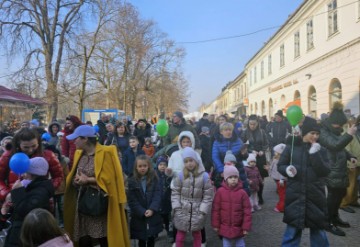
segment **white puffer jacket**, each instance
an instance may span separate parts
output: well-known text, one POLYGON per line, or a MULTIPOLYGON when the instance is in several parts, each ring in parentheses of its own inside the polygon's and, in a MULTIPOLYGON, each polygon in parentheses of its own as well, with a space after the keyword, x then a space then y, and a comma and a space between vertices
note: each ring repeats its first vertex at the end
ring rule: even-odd
POLYGON ((191 175, 187 178, 183 177, 183 173, 178 174, 173 180, 173 185, 171 197, 172 205, 174 212, 174 222, 176 229, 183 231, 196 231, 201 230, 204 226, 206 217, 210 210, 213 198, 213 188, 207 174, 204 175, 205 169, 201 164, 198 169, 199 173, 198 177, 194 177, 192 173, 188 173, 191 175))

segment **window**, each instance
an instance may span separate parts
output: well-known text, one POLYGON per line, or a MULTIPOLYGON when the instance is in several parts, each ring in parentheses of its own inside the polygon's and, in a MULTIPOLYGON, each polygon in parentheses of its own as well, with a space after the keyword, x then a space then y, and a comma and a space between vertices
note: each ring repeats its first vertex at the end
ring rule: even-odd
POLYGON ((314 47, 313 38, 313 20, 309 20, 307 23, 307 50, 309 50, 313 48, 314 47))
POLYGON ((314 86, 310 86, 308 94, 308 104, 309 112, 311 116, 316 118, 317 116, 317 97, 316 90, 314 86))
POLYGON ((251 87, 252 84, 252 70, 250 70, 249 77, 249 83, 251 87))
POLYGON ((294 35, 294 58, 296 58, 300 56, 300 33, 298 30, 294 35))
POLYGON ((338 31, 337 20, 337 1, 335 0, 331 0, 328 4, 328 36, 330 36, 337 32, 338 31))
POLYGON ((264 79, 264 61, 261 61, 261 79, 264 79))
POLYGON ((283 43, 280 47, 280 67, 283 67, 285 64, 285 53, 284 55, 285 51, 284 49, 284 45, 283 43))
POLYGON ((254 84, 258 83, 257 82, 257 68, 255 65, 254 70, 254 84))
POLYGON ((271 75, 272 73, 272 58, 271 54, 269 55, 268 56, 268 75, 271 75))
POLYGON ((342 101, 342 87, 340 81, 336 78, 335 78, 331 80, 329 90, 329 104, 331 108, 333 104, 333 103, 337 101, 342 101))

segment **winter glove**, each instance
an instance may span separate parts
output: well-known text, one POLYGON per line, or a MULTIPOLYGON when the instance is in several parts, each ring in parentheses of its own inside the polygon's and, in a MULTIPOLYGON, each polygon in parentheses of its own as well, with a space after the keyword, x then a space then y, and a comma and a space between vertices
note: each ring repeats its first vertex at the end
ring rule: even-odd
POLYGON ((314 143, 310 146, 312 147, 309 149, 309 154, 313 154, 317 152, 321 149, 321 147, 319 143, 314 143))
POLYGON ((296 169, 293 165, 289 165, 286 169, 286 172, 289 177, 293 177, 297 174, 297 170, 296 169))

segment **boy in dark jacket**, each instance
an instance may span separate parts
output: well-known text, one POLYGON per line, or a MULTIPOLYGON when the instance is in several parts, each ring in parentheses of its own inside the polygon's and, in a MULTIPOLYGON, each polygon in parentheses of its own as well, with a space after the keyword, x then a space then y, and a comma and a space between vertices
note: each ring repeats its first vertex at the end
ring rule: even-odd
POLYGON ((300 244, 302 231, 305 227, 310 228, 310 245, 326 247, 329 245, 325 230, 328 224, 326 199, 325 192, 325 185, 324 178, 330 173, 329 164, 325 149, 320 146, 317 142, 319 138, 320 128, 315 119, 306 116, 302 126, 302 137, 296 136, 292 142, 294 147, 287 145, 280 158, 278 165, 278 172, 288 178, 286 190, 284 216, 283 220, 287 225, 282 242, 282 246, 299 246, 300 244))
POLYGON ((169 239, 173 238, 173 230, 171 226, 170 228, 170 220, 172 207, 171 206, 171 190, 170 186, 172 178, 173 177, 166 176, 165 171, 168 165, 168 160, 167 156, 163 155, 158 157, 156 162, 157 166, 157 175, 159 179, 161 186, 161 192, 162 194, 161 199, 161 203, 160 214, 162 217, 165 228, 166 231, 169 239))
POLYGON ((145 155, 145 152, 140 148, 138 139, 136 136, 133 136, 129 137, 129 148, 124 152, 121 164, 122 164, 122 167, 125 174, 130 177, 133 173, 134 163, 137 156, 142 154, 145 155))

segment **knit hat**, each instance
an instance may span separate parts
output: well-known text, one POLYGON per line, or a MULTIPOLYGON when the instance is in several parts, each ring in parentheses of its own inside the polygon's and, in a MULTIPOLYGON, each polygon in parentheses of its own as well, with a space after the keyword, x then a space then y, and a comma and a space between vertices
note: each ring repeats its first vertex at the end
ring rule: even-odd
POLYGON ((256 155, 252 153, 251 152, 248 156, 247 161, 248 165, 251 161, 255 161, 256 163, 256 155))
POLYGON ((347 123, 347 118, 344 112, 343 111, 343 104, 340 102, 338 101, 333 104, 332 110, 328 118, 328 121, 332 124, 337 124, 341 126, 347 123))
POLYGON ((239 177, 239 172, 235 166, 229 165, 225 165, 224 168, 224 178, 225 182, 230 176, 235 176, 239 177))
POLYGON ((199 161, 196 153, 193 149, 189 147, 185 147, 182 151, 182 155, 181 153, 183 160, 187 158, 191 158, 195 160, 197 164, 198 163, 199 165, 199 161))
POLYGON ((224 162, 225 164, 231 162, 235 162, 235 163, 237 162, 236 158, 233 154, 231 150, 228 150, 226 153, 226 154, 224 158, 224 162))
POLYGON ((161 155, 157 158, 156 163, 156 165, 158 165, 163 162, 166 162, 164 163, 168 164, 168 160, 167 156, 163 155, 161 155))
POLYGON ((286 146, 285 144, 281 143, 279 144, 275 146, 274 145, 273 151, 274 149, 274 152, 281 154, 284 150, 286 146))
POLYGON ((320 127, 315 119, 310 117, 305 117, 303 123, 301 127, 302 136, 304 136, 308 133, 312 131, 320 132, 320 127))
POLYGON ((177 112, 174 112, 174 116, 175 115, 180 118, 183 118, 183 113, 179 111, 175 111, 177 112))
POLYGON ((38 127, 39 125, 40 127, 40 124, 38 120, 36 119, 34 119, 30 121, 30 125, 31 124, 38 127))
POLYGON ((28 170, 27 173, 40 176, 45 176, 48 172, 48 170, 49 166, 47 161, 42 157, 35 157, 30 159, 30 165, 28 170))
POLYGON ((283 111, 281 110, 279 110, 274 114, 277 115, 283 118, 284 116, 283 115, 283 111))
POLYGON ((201 132, 209 132, 209 127, 205 126, 202 126, 201 128, 201 132))

